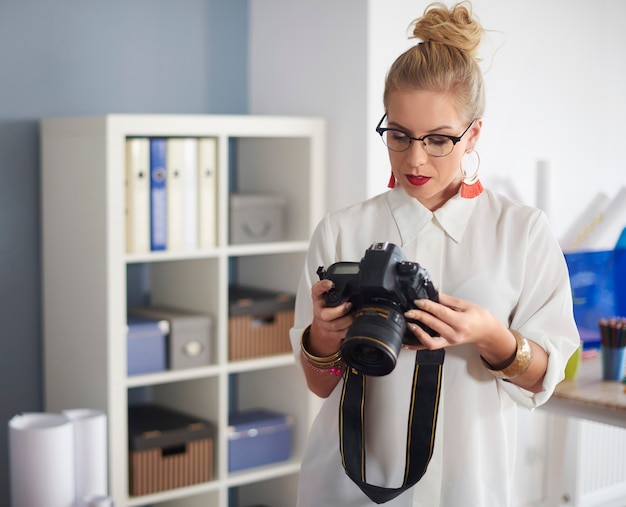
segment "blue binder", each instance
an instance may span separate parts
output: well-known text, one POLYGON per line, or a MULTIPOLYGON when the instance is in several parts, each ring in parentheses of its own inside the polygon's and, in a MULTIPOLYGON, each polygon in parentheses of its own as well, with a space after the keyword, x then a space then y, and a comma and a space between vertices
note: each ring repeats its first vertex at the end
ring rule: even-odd
POLYGON ((150 231, 151 251, 158 251, 166 250, 167 246, 167 201, 166 186, 167 182, 166 161, 166 138, 150 138, 150 231))

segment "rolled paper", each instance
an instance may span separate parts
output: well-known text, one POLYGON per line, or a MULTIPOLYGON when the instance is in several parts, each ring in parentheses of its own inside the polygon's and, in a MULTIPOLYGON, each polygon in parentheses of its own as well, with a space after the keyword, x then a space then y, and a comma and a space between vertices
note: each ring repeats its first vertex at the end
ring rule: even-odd
POLYGON ((573 221, 570 226, 560 239, 560 244, 563 251, 568 252, 579 250, 585 243, 589 235, 593 230, 603 219, 603 213, 610 200, 608 196, 604 193, 598 193, 592 200, 576 217, 573 221))
POLYGON ((75 495, 76 499, 95 497, 105 497, 108 493, 107 456, 107 420, 105 412, 89 409, 73 409, 62 411, 64 415, 73 422, 75 428, 74 435, 75 463, 75 495))
POLYGON ((592 228, 584 241, 579 245, 579 249, 584 250, 596 251, 605 250, 613 250, 618 242, 622 231, 626 223, 626 187, 622 187, 616 195, 606 206, 598 220, 596 225, 592 228))
POLYGON ((11 507, 33 507, 37 506, 54 507, 73 507, 75 499, 74 459, 74 426, 68 418, 61 414, 39 413, 27 413, 13 416, 9 422, 9 459, 11 494, 11 507))
POLYGON ((549 212, 551 184, 551 163, 547 160, 538 160, 536 167, 536 207, 544 211, 549 217, 549 212))

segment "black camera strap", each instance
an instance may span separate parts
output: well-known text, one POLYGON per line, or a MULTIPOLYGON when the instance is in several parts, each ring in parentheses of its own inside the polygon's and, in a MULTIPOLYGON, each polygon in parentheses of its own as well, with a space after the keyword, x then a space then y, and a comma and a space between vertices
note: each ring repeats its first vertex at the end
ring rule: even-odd
POLYGON ((343 466, 347 474, 371 500, 378 504, 384 503, 396 497, 417 483, 425 473, 433 452, 442 377, 442 371, 445 354, 444 348, 436 351, 423 350, 417 351, 413 378, 411 404, 409 413, 404 483, 398 488, 387 488, 366 483, 365 471, 365 424, 364 419, 366 376, 351 368, 346 369, 340 406, 339 421, 340 449, 343 466))

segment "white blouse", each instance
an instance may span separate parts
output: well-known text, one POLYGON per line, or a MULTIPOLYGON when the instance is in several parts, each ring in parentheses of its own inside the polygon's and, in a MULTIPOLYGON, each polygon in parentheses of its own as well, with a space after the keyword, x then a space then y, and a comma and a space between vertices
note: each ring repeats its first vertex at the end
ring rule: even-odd
MULTIPOLYGON (((501 322, 544 347, 550 357, 542 391, 535 395, 510 383, 499 380, 486 371, 476 350, 467 344, 446 349, 434 452, 425 475, 414 487, 384 505, 392 507, 503 507, 510 506, 516 444, 516 405, 532 409, 547 401, 563 374, 566 361, 579 345, 579 337, 573 316, 570 285, 564 257, 545 216, 540 210, 521 204, 487 190, 475 199, 462 199, 459 194, 433 213, 399 187, 366 201, 327 215, 319 224, 312 237, 297 296, 295 319, 291 339, 296 361, 300 363, 299 343, 303 330, 312 321, 311 285, 318 280, 316 269, 340 261, 360 261, 370 244, 387 241, 399 245, 408 259, 425 267, 437 288, 444 293, 472 301, 488 309, 501 322)), ((404 472, 409 396, 416 352, 401 350, 395 369, 388 376, 367 378, 366 420, 366 482, 395 489, 401 485, 404 472)), ((345 473, 340 460, 338 422, 340 383, 325 401, 312 426, 301 469, 297 507, 361 507, 375 505, 345 473)))

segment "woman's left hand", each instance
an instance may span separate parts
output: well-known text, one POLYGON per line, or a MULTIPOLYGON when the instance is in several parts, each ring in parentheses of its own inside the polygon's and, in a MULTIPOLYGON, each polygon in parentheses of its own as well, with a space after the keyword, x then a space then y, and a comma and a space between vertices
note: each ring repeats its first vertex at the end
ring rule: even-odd
MULTIPOLYGON (((490 312, 478 305, 471 302, 440 293, 439 303, 426 299, 421 299, 414 302, 417 308, 406 311, 404 317, 421 322, 441 336, 433 337, 416 324, 408 323, 409 328, 421 344, 417 346, 402 346, 412 349, 428 349, 433 350, 463 344, 471 344, 477 351, 496 371, 510 364, 516 355, 517 348, 516 339, 506 326, 497 320, 490 312)), ((531 351, 531 363, 524 373, 512 378, 511 382, 531 392, 537 393, 543 389, 543 379, 547 370, 548 356, 544 349, 532 341, 528 340, 531 351)))
POLYGON ((420 299, 413 302, 417 308, 408 310, 404 315, 407 319, 419 321, 440 335, 433 337, 416 324, 407 322, 408 327, 422 345, 408 348, 420 349, 424 348, 434 350, 444 347, 470 343, 480 345, 480 342, 495 334, 501 333, 506 327, 499 323, 492 314, 477 304, 445 294, 439 293, 439 303, 426 299, 420 299))

